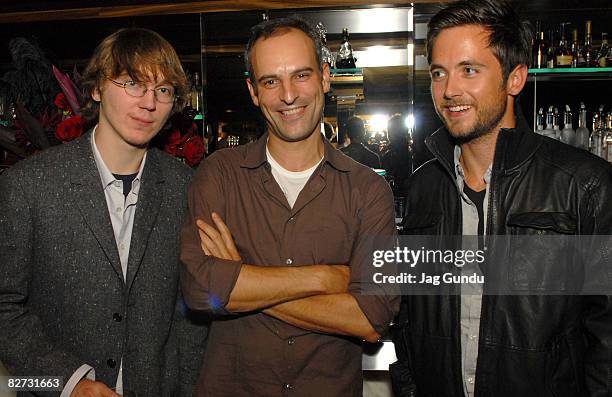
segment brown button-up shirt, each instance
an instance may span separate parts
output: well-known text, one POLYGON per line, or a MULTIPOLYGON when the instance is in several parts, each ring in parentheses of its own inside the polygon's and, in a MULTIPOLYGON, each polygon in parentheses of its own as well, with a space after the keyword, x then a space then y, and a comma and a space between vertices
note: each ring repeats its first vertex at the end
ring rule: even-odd
POLYGON ((308 181, 291 208, 270 170, 265 151, 267 134, 250 145, 217 151, 200 166, 193 180, 189 196, 189 216, 183 227, 181 257, 184 265, 181 278, 185 300, 192 309, 209 311, 216 316, 212 324, 197 391, 197 396, 362 396, 361 341, 350 337, 316 333, 301 329, 262 313, 231 314, 224 309, 239 274, 241 263, 204 255, 195 224, 195 219, 202 219, 212 224, 211 213, 216 212, 223 218, 231 231, 243 262, 263 266, 290 266, 320 264, 347 264, 351 266, 349 290, 376 331, 382 335, 399 308, 399 298, 394 291, 367 281, 366 275, 372 268, 372 257, 368 253, 374 236, 387 236, 387 242, 395 235, 393 200, 391 190, 383 178, 342 154, 325 141, 324 159, 308 181))

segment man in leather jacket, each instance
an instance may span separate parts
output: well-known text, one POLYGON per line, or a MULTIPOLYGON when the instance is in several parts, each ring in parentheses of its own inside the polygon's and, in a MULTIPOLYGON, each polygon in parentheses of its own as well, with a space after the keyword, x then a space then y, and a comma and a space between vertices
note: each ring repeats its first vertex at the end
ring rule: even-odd
MULTIPOLYGON (((515 108, 515 99, 525 84, 530 51, 530 34, 510 5, 500 0, 466 0, 452 4, 433 17, 428 26, 428 58, 430 65, 432 97, 437 111, 445 125, 425 141, 435 158, 416 171, 410 179, 403 226, 404 234, 445 236, 480 235, 485 248, 493 235, 556 236, 564 235, 609 237, 612 233, 612 166, 589 153, 532 132, 515 108)), ((488 294, 486 280, 481 294, 413 295, 406 289, 394 338, 398 360, 391 368, 396 396, 440 397, 499 396, 541 397, 609 396, 612 391, 612 296, 579 294, 562 289, 558 294, 488 294)), ((556 264, 565 260, 552 249, 535 268, 546 276, 556 264)), ((602 244, 599 259, 605 268, 610 268, 610 247, 602 244)), ((482 265, 484 275, 500 263, 490 259, 482 265)), ((496 252, 486 252, 491 259, 496 252)))

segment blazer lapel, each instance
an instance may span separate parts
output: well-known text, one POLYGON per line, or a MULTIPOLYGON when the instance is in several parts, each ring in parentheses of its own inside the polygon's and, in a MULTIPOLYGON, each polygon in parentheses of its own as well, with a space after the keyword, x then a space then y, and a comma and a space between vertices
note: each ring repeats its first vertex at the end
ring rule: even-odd
POLYGON ((111 222, 99 172, 96 166, 91 146, 90 132, 75 142, 75 151, 73 173, 69 176, 74 191, 73 198, 91 232, 95 237, 117 275, 122 281, 123 278, 120 261, 111 222))
POLYGON ((156 223, 163 197, 163 189, 164 177, 158 162, 155 151, 149 151, 146 160, 141 181, 141 186, 139 191, 132 233, 127 270, 126 284, 129 291, 141 264, 147 246, 152 229, 156 223))

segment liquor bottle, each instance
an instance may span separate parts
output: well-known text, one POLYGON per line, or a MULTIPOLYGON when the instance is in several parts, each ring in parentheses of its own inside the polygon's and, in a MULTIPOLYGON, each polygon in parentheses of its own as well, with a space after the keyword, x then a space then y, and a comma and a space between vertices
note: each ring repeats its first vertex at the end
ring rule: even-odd
POLYGON ((597 63, 599 67, 606 67, 607 65, 607 57, 610 49, 607 38, 607 33, 602 33, 602 43, 597 55, 597 63))
POLYGON ((596 56, 596 52, 592 45, 592 24, 590 20, 587 20, 585 26, 585 40, 583 50, 583 56, 585 60, 585 67, 596 67, 596 63, 595 60, 596 56))
POLYGON ((553 123, 554 139, 561 140, 560 118, 560 115, 557 107, 554 107, 553 114, 553 123))
POLYGON ((322 22, 317 22, 316 29, 319 34, 321 41, 322 45, 321 52, 322 59, 320 60, 324 63, 328 63, 331 68, 333 68, 335 64, 335 60, 332 53, 327 45, 327 40, 326 38, 327 30, 322 22))
POLYGON ((554 121, 553 106, 550 106, 546 114, 546 128, 540 133, 545 136, 555 139, 555 135, 554 126, 553 128, 554 121))
POLYGON ((344 28, 342 34, 342 41, 337 55, 336 62, 336 68, 343 69, 347 69, 356 68, 355 57, 354 59, 352 47, 348 40, 349 34, 347 28, 344 28))
POLYGON ((604 157, 608 162, 612 163, 612 112, 608 112, 606 117, 605 130, 603 134, 602 140, 602 150, 604 157))
POLYGON ((585 104, 581 101, 578 122, 578 127, 576 130, 576 147, 583 149, 588 150, 589 144, 589 137, 590 133, 586 126, 587 117, 587 113, 585 104))
POLYGON ((572 42, 571 49, 573 57, 572 64, 572 68, 584 67, 585 63, 584 56, 583 58, 582 48, 579 42, 578 37, 578 29, 572 29, 572 42))
POLYGON ((536 34, 532 48, 533 52, 532 57, 532 68, 546 68, 547 64, 546 60, 547 52, 547 47, 546 43, 544 39, 544 33, 540 27, 540 21, 536 21, 536 34))
POLYGON ((554 38, 555 38, 554 30, 550 30, 549 33, 549 38, 548 42, 549 44, 546 55, 546 62, 547 68, 555 68, 556 64, 556 55, 555 57, 556 50, 554 38))
POLYGON ((571 109, 567 103, 565 107, 564 118, 564 127, 561 132, 561 141, 565 143, 570 145, 575 146, 576 142, 576 134, 573 128, 572 121, 572 114, 571 109))
POLYGON ((201 92, 202 88, 200 84, 200 77, 198 72, 195 72, 194 75, 193 83, 190 90, 190 96, 189 103, 192 109, 196 110, 197 113, 201 113, 202 109, 201 98, 201 92))
POLYGON ((539 109, 536 121, 536 133, 541 134, 542 136, 544 129, 545 117, 543 108, 539 108, 539 109))
POLYGON ((603 157, 602 146, 603 135, 602 132, 602 125, 603 105, 600 105, 599 112, 594 114, 593 119, 593 131, 590 137, 589 149, 595 156, 603 157))
POLYGON ((560 32, 561 36, 558 47, 555 54, 556 58, 556 63, 555 67, 562 68, 569 68, 572 66, 572 62, 573 58, 571 49, 568 47, 565 35, 565 26, 570 23, 560 23, 560 32))

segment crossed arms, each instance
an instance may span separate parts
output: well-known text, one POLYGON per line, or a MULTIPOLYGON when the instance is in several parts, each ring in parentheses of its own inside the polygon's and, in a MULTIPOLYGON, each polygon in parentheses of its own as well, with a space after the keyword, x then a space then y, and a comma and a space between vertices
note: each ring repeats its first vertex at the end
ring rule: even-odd
MULTIPOLYGON (((347 291, 349 280, 349 266, 337 265, 317 265, 290 267, 270 267, 242 264, 236 283, 230 294, 226 309, 233 312, 246 312, 260 310, 271 316, 295 326, 316 332, 354 336, 373 342, 377 341, 380 337, 359 307, 356 300, 347 291)), ((197 222, 203 251, 208 255, 224 259, 242 262, 229 230, 219 215, 213 212, 212 219, 216 228, 202 221, 197 222)))
MULTIPOLYGON (((223 160, 213 156, 199 169, 193 182, 189 196, 189 217, 183 226, 181 248, 182 269, 181 280, 186 303, 193 309, 208 311, 218 315, 228 315, 247 312, 260 312, 300 328, 319 333, 346 335, 376 342, 384 332, 397 309, 397 297, 381 294, 377 296, 361 294, 362 284, 359 279, 358 257, 363 263, 366 256, 354 254, 361 245, 362 237, 368 234, 394 235, 392 192, 383 190, 387 187, 384 179, 371 196, 363 199, 379 212, 365 215, 362 225, 372 225, 371 228, 362 227, 351 237, 353 245, 349 264, 312 263, 308 264, 298 263, 291 266, 269 266, 265 263, 245 263, 234 243, 231 232, 218 214, 226 214, 225 203, 237 194, 221 182, 233 179, 220 164, 223 160)), ((238 209, 233 209, 228 224, 247 224, 254 221, 236 215, 238 209)), ((246 230, 238 230, 241 239, 245 237, 246 230)), ((243 252, 249 257, 258 256, 252 252, 243 252)))

